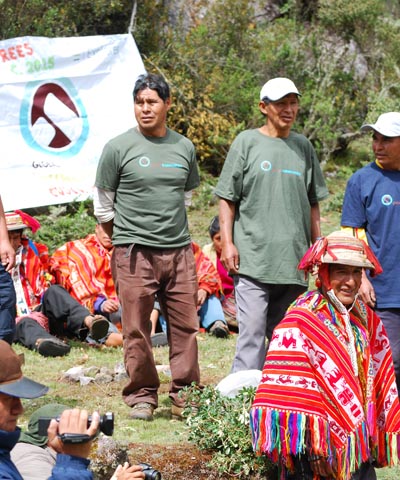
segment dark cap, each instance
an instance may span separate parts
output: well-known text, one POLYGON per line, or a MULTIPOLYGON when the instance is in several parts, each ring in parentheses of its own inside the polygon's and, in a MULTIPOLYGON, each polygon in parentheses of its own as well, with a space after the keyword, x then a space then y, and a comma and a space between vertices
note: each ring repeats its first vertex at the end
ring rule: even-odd
POLYGON ((48 387, 23 376, 21 368, 21 361, 19 357, 7 342, 0 340, 0 392, 14 397, 30 399, 39 397, 45 395, 48 391, 48 387))

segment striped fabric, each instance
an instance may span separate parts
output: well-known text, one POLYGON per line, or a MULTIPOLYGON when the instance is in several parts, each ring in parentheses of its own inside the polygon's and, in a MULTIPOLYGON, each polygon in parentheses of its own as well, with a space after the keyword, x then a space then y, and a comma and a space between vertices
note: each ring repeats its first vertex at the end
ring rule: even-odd
POLYGON ((92 312, 94 303, 98 297, 104 297, 110 299, 117 300, 117 296, 112 278, 110 264, 111 253, 103 247, 97 239, 96 234, 91 234, 83 239, 74 241, 70 241, 55 251, 50 259, 50 270, 56 278, 57 283, 61 285, 78 301, 92 312))
POLYGON ((221 297, 222 291, 222 287, 220 277, 214 265, 210 259, 204 254, 201 247, 196 243, 192 241, 192 249, 194 254, 196 265, 196 269, 199 288, 204 290, 210 295, 216 295, 217 297, 221 297))
POLYGON ((276 463, 280 463, 283 470, 293 470, 293 456, 301 453, 324 456, 337 471, 336 480, 348 480, 364 461, 372 456, 380 466, 397 465, 400 452, 400 407, 389 343, 382 323, 375 313, 358 300, 349 314, 355 341, 359 376, 355 376, 347 346, 346 333, 340 315, 317 290, 303 294, 290 308, 286 316, 275 329, 267 355, 262 377, 251 411, 251 425, 254 450, 259 454, 266 454, 276 463))
MULTIPOLYGON (((22 236, 22 251, 21 262, 18 266, 18 272, 23 290, 26 303, 30 310, 32 310, 41 303, 42 296, 49 286, 55 282, 54 278, 49 272, 49 259, 48 248, 43 244, 31 240, 22 236)), ((21 314, 17 312, 18 316, 21 314)))

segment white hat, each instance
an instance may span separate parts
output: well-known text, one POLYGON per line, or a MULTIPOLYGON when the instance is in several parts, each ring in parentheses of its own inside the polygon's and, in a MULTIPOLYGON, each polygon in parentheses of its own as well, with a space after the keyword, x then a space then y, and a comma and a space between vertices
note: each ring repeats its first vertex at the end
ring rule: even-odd
POLYGON ((282 77, 277 77, 266 82, 263 86, 260 92, 260 101, 267 97, 271 101, 276 101, 280 99, 289 94, 293 93, 301 97, 301 95, 295 85, 290 79, 282 77))
POLYGON ((367 131, 372 129, 383 135, 387 137, 395 137, 400 136, 400 112, 389 112, 387 113, 381 114, 375 124, 365 124, 361 127, 361 131, 367 131))

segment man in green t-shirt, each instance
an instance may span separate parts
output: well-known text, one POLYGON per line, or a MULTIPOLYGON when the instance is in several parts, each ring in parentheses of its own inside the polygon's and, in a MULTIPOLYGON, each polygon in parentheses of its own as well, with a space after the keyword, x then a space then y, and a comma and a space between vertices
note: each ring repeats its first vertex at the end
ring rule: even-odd
POLYGON ((289 304, 307 288, 307 281, 297 267, 298 263, 311 243, 320 235, 320 224, 319 201, 325 198, 328 194, 316 154, 310 142, 302 135, 291 131, 299 109, 299 92, 294 83, 286 78, 273 78, 261 88, 259 107, 266 120, 264 125, 258 129, 247 130, 239 134, 232 144, 222 170, 216 191, 220 201, 219 213, 222 244, 221 260, 225 267, 234 278, 239 334, 232 371, 263 368, 266 350, 266 338, 271 339, 273 330, 282 318, 289 304))
POLYGON ((170 348, 170 363, 172 379, 169 395, 172 401, 172 416, 181 417, 185 400, 178 395, 181 390, 193 382, 199 383, 200 378, 196 335, 198 331, 197 304, 197 281, 194 257, 192 251, 185 206, 185 199, 190 191, 199 185, 199 177, 194 147, 191 141, 166 127, 166 117, 171 104, 169 86, 161 76, 150 74, 139 76, 133 91, 135 115, 138 125, 107 142, 99 162, 96 178, 94 200, 96 216, 106 232, 111 236, 114 248, 111 264, 113 277, 122 309, 122 323, 124 342, 124 361, 130 380, 123 390, 124 401, 132 408, 130 418, 153 421, 153 411, 158 405, 158 390, 160 383, 153 356, 149 321, 156 295, 168 327, 168 341, 170 348))

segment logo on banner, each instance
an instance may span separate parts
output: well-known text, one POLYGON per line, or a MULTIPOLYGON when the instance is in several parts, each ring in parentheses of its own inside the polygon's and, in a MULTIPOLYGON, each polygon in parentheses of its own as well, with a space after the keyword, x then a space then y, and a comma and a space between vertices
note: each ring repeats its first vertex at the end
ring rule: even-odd
POLYGON ((30 147, 40 152, 68 158, 77 154, 81 149, 88 138, 89 124, 85 108, 72 82, 66 78, 43 82, 29 82, 26 86, 25 95, 21 105, 20 118, 21 131, 24 139, 30 147))

